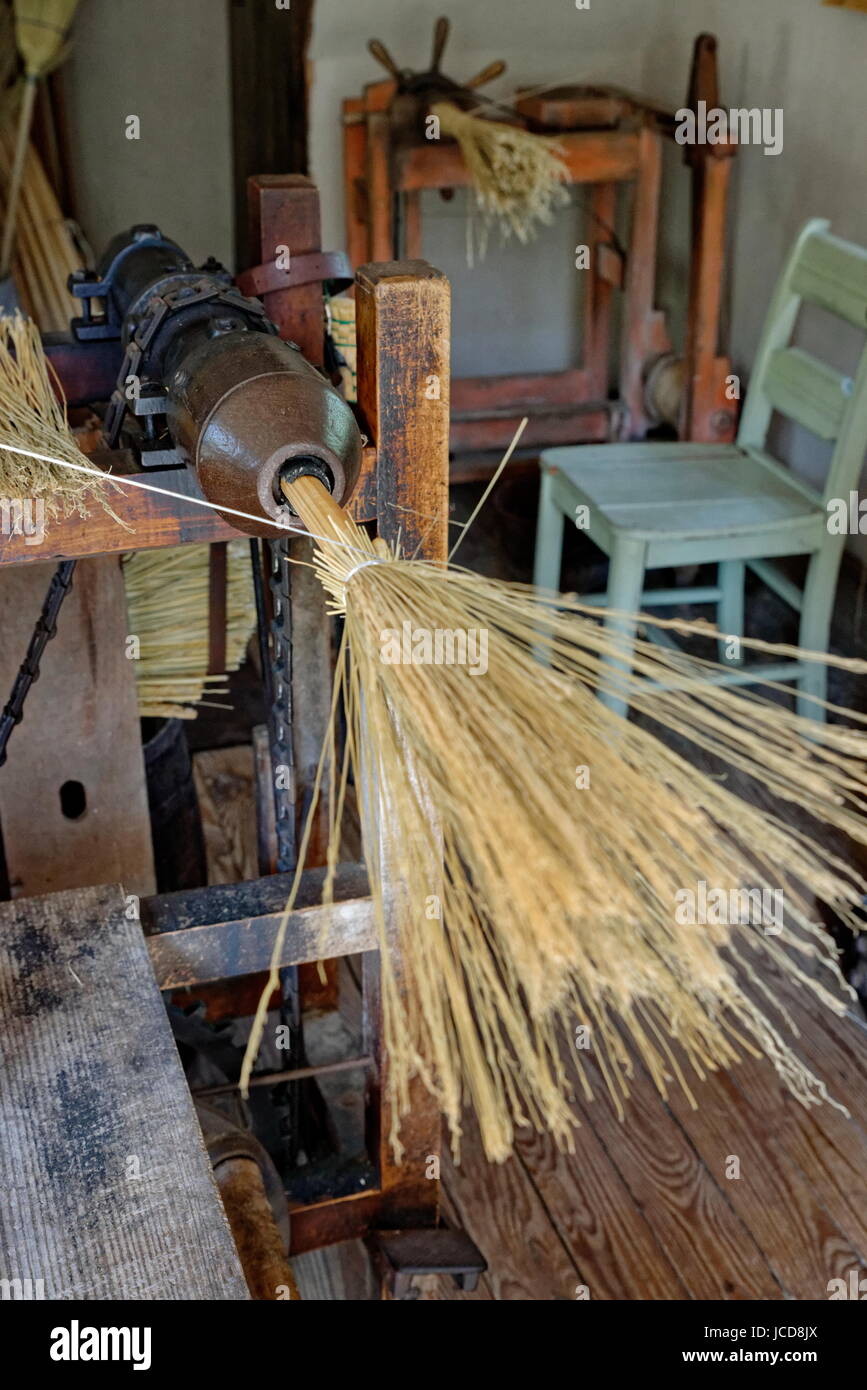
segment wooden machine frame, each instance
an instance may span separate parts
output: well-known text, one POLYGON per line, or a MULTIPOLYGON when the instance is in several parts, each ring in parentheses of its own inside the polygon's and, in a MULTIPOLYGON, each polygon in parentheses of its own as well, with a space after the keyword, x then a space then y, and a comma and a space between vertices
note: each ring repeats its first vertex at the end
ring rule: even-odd
MULTIPOLYGON (((448 510, 449 286, 445 276, 418 260, 363 266, 356 275, 359 410, 366 435, 362 476, 349 510, 358 521, 375 522, 380 536, 434 560, 445 560, 448 510), (435 400, 424 389, 431 374, 439 377, 442 389, 435 400)), ((334 907, 321 907, 322 869, 305 871, 296 912, 292 913, 281 963, 288 967, 318 960, 323 932, 330 957, 363 953, 364 1055, 357 1064, 367 1067, 366 1125, 369 1157, 379 1172, 376 1188, 292 1210, 293 1254, 384 1229, 437 1228, 440 1192, 430 1161, 439 1155, 441 1116, 421 1082, 413 1082, 410 1108, 400 1128, 403 1157, 397 1162, 388 1139, 391 1125, 386 1089, 388 1059, 384 1052, 377 938, 363 864, 340 867, 334 907)), ((141 921, 159 989, 167 991, 266 971, 291 875, 280 874, 245 883, 142 898, 141 921)), ((0 567, 50 560, 81 557, 76 586, 80 602, 88 603, 89 573, 123 551, 229 540, 239 535, 212 510, 131 487, 113 497, 114 508, 134 530, 134 537, 99 509, 86 522, 73 515, 50 526, 46 543, 35 548, 18 535, 0 536, 0 567)), ((250 231, 263 263, 273 262, 277 247, 290 246, 292 255, 321 250, 317 188, 302 176, 263 176, 249 180, 250 231)), ((311 694, 331 680, 323 603, 303 580, 310 572, 299 568, 300 583, 293 590, 292 736, 310 738, 310 729, 300 730, 302 715, 316 716, 311 694)), ((318 282, 266 293, 265 309, 284 337, 292 339, 316 366, 323 361, 323 292, 318 282)), ((60 347, 52 354, 71 402, 106 398, 114 382, 108 357, 76 378, 60 347)), ((170 468, 150 472, 151 481, 177 494, 201 495, 192 469, 170 468)), ((87 865, 88 878, 56 883, 59 889, 117 879, 116 861, 87 865)), ((33 717, 24 719, 12 746, 41 736, 33 717)), ((300 816, 310 759, 299 763, 296 805, 300 816)), ((126 748, 111 749, 112 768, 123 765, 126 748)), ((113 456, 113 472, 124 472, 123 453, 113 456)), ((119 566, 110 566, 113 584, 122 585, 119 566)), ((141 753, 129 747, 133 767, 141 753)), ((69 821, 70 836, 82 833, 69 821)))
MULTIPOLYGON (((674 138, 675 115, 613 88, 599 89, 592 103, 603 129, 574 129, 587 123, 588 100, 563 94, 518 97, 516 113, 557 136, 572 183, 590 187, 587 237, 590 259, 584 303, 584 363, 559 372, 459 378, 452 379, 451 448, 455 454, 506 448, 525 413, 529 418, 521 447, 642 438, 650 425, 645 386, 652 366, 673 352, 663 314, 654 307, 663 141, 674 138), (630 231, 625 256, 609 233, 615 221, 618 189, 627 184, 634 190, 630 231), (617 401, 609 400, 609 356, 613 330, 613 290, 623 292, 617 401)), ((452 141, 393 145, 389 108, 397 90, 394 80, 367 84, 361 96, 343 101, 346 243, 352 264, 422 255, 421 193, 468 186, 469 176, 458 146, 452 141)), ((733 144, 686 147, 686 160, 692 172, 693 229, 683 391, 677 427, 682 439, 714 443, 731 443, 736 431, 736 409, 725 393, 731 364, 718 350, 727 197, 733 144)), ((687 105, 718 105, 716 40, 703 34, 696 42, 687 105)), ((465 476, 459 464, 452 478, 465 476)))

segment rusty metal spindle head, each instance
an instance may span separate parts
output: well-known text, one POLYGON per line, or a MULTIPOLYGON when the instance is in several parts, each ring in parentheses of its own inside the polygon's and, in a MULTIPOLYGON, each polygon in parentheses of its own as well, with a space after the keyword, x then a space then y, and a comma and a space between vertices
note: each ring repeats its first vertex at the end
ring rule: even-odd
POLYGON ((291 514, 280 488, 281 475, 316 476, 339 502, 347 501, 355 486, 361 465, 362 440, 352 411, 332 385, 305 360, 301 352, 269 334, 241 331, 221 335, 195 347, 185 358, 168 385, 172 434, 195 465, 205 496, 212 501, 262 518, 260 523, 225 514, 232 526, 256 535, 276 535, 291 514))

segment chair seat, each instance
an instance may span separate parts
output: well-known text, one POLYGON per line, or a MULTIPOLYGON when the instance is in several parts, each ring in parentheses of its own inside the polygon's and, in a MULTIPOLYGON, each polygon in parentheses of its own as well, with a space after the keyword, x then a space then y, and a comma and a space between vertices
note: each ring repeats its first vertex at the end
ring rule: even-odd
POLYGON ((804 483, 760 451, 744 451, 737 447, 675 442, 549 448, 541 453, 541 469, 557 474, 571 486, 576 504, 584 503, 611 528, 649 541, 752 534, 825 519, 821 498, 804 483))

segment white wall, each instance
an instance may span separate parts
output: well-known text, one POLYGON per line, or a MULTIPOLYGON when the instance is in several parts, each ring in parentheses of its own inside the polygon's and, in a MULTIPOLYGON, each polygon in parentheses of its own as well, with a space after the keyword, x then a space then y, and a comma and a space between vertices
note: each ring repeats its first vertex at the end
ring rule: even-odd
POLYGON ((210 253, 231 264, 233 253, 233 224, 228 37, 225 6, 218 0, 83 0, 76 18, 65 86, 80 220, 97 256, 111 236, 137 222, 155 222, 199 263, 210 253), (125 118, 132 113, 141 119, 141 138, 137 141, 125 138, 125 118))

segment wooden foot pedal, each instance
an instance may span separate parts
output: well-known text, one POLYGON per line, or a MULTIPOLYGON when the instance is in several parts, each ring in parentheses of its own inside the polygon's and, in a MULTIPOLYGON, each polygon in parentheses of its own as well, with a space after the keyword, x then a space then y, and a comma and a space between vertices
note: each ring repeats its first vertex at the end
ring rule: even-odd
POLYGON ((451 1276, 458 1287, 469 1293, 476 1288, 480 1276, 487 1268, 487 1263, 469 1236, 463 1231, 438 1227, 434 1228, 372 1233, 366 1242, 392 1300, 411 1300, 419 1295, 412 1283, 414 1277, 433 1274, 451 1276))
POLYGON ((135 911, 118 885, 74 890, 0 905, 0 1230, 0 1280, 21 1281, 19 1296, 52 1299, 242 1300, 249 1296, 135 911))

